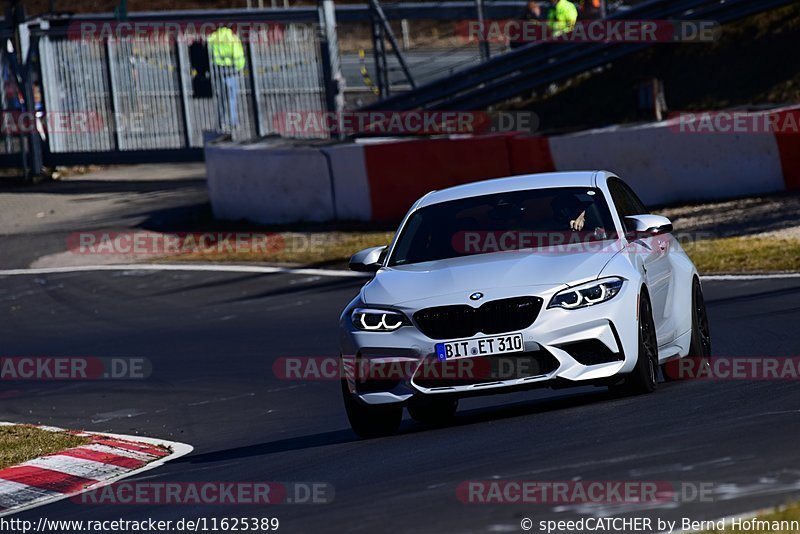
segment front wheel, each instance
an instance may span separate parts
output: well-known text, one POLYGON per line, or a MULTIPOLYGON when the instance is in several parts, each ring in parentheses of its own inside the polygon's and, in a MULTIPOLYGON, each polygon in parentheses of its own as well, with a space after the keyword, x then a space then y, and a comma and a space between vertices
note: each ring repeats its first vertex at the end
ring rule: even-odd
POLYGON ((609 389, 615 394, 628 395, 635 395, 653 392, 657 386, 658 350, 656 332, 651 305, 648 295, 643 291, 640 296, 639 313, 638 352, 636 364, 632 372, 625 377, 622 383, 613 386, 609 389))
POLYGON ((371 438, 392 435, 398 431, 402 418, 402 406, 390 404, 386 405, 368 405, 358 401, 349 390, 346 380, 342 379, 341 386, 346 412, 352 429, 361 438, 371 438))

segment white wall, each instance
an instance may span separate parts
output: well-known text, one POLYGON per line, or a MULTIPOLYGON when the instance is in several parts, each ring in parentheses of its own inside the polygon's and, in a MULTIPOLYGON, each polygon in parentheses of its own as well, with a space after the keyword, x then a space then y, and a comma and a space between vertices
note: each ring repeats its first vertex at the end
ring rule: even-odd
POLYGON ((615 172, 633 187, 646 203, 663 203, 759 194, 784 190, 783 174, 775 136, 767 134, 700 134, 679 132, 667 122, 639 127, 611 128, 549 138, 556 170, 577 170, 600 169, 615 172))
POLYGON ((328 221, 334 218, 330 171, 326 157, 317 148, 297 147, 275 147, 260 145, 208 144, 205 148, 208 187, 213 213, 216 218, 233 220, 244 219, 265 224, 277 224, 301 221, 328 221))

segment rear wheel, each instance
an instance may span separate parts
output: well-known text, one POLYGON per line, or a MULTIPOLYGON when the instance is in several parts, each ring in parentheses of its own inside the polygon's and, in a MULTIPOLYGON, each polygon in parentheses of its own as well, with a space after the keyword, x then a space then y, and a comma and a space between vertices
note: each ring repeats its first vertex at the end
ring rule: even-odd
POLYGON ((639 313, 638 355, 636 364, 632 372, 626 376, 621 384, 614 385, 610 389, 614 394, 629 395, 634 395, 654 392, 657 386, 658 352, 656 333, 651 304, 647 293, 643 291, 640 296, 639 313))
POLYGON ((707 362, 711 355, 711 338, 708 317, 701 286, 696 277, 693 282, 693 292, 692 315, 693 319, 691 344, 690 345, 689 356, 703 359, 707 362))
POLYGON ((709 371, 711 354, 711 338, 708 317, 701 286, 698 279, 694 278, 692 286, 692 325, 691 338, 688 356, 692 361, 683 366, 679 361, 670 362, 662 366, 662 373, 667 381, 673 381, 688 378, 698 377, 709 371))
POLYGON ((349 390, 346 380, 341 380, 341 387, 346 411, 351 427, 356 434, 363 438, 371 438, 392 435, 398 431, 402 418, 402 406, 393 404, 381 405, 368 405, 358 401, 349 390))
POLYGON ((425 424, 437 426, 445 424, 453 418, 457 410, 458 404, 458 399, 429 399, 412 401, 408 406, 409 415, 415 420, 425 424))

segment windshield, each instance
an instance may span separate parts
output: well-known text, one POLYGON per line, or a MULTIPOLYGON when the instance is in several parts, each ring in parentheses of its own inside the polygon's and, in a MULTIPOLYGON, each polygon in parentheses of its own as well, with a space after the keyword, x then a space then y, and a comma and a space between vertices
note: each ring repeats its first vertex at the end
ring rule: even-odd
POLYGON ((616 238, 613 221, 605 199, 599 189, 570 187, 515 191, 460 199, 432 205, 419 209, 411 215, 401 232, 388 265, 393 266, 445 259, 454 257, 502 251, 517 250, 575 243, 593 242, 616 238))

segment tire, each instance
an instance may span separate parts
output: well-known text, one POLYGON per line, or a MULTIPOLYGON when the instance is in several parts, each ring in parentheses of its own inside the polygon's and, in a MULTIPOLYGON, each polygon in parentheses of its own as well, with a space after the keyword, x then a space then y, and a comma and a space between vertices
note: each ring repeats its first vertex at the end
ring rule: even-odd
POLYGON ((346 380, 342 379, 341 386, 345 408, 351 428, 361 438, 372 438, 392 435, 396 433, 399 428, 402 418, 402 405, 369 405, 359 402, 350 392, 346 380))
POLYGON ((707 312, 701 287, 698 279, 696 277, 693 282, 692 317, 692 337, 689 352, 689 356, 703 359, 707 361, 711 358, 711 336, 707 312))
POLYGON ((620 395, 639 395, 653 392, 657 387, 658 353, 656 333, 651 304, 647 293, 642 290, 639 306, 639 335, 637 361, 633 371, 625 377, 621 383, 610 387, 612 393, 620 395))
POLYGON ((709 371, 711 355, 711 338, 707 312, 701 286, 698 279, 694 277, 692 287, 692 330, 689 351, 687 357, 694 359, 691 366, 691 376, 683 377, 679 374, 677 361, 671 362, 662 366, 662 373, 666 381, 674 381, 701 376, 709 371))
POLYGON ((409 415, 416 421, 433 426, 440 426, 449 422, 454 416, 457 410, 458 404, 458 399, 425 399, 427 400, 412 401, 408 406, 409 415))

